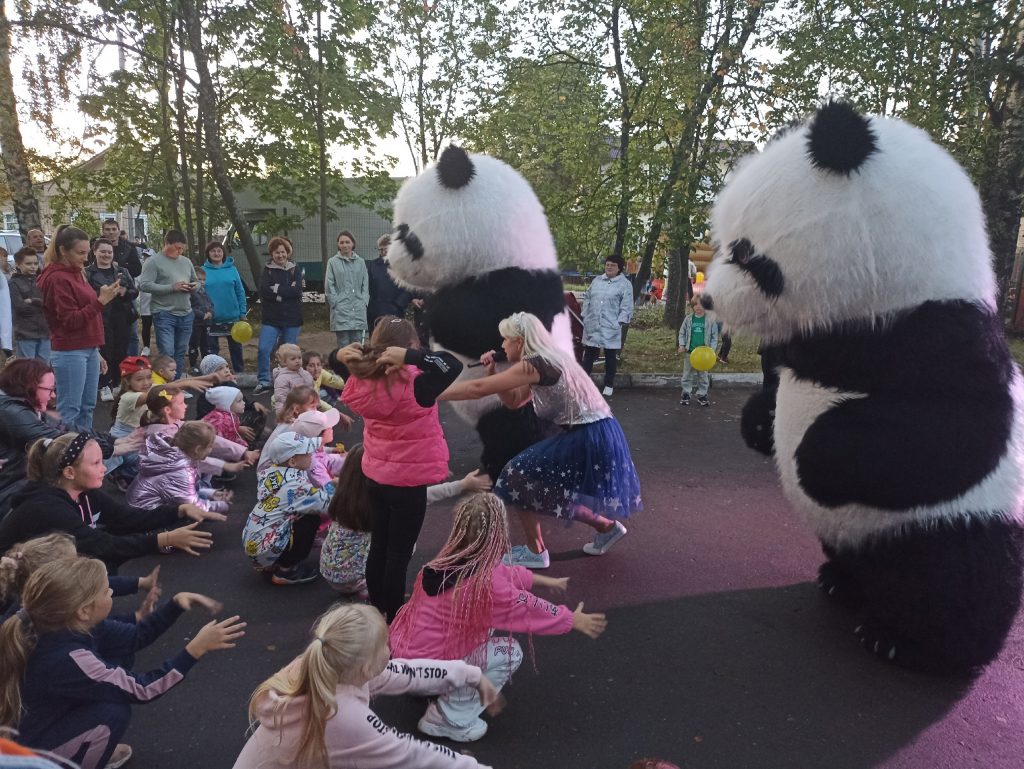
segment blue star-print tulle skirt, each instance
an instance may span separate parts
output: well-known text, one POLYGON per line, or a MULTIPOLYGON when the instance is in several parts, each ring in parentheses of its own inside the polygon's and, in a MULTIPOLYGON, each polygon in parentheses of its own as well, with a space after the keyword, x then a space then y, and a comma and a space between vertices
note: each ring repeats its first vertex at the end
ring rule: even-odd
POLYGON ((574 427, 531 446, 513 458, 505 467, 495 485, 494 492, 507 503, 539 513, 571 520, 581 507, 603 516, 622 518, 642 509, 640 485, 626 439, 618 422, 613 416, 595 422, 574 427))

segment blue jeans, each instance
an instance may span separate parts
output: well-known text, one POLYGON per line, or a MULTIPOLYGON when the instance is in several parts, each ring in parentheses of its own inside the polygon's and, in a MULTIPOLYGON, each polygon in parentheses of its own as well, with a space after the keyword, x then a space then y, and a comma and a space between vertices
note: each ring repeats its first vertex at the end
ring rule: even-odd
POLYGON ((157 346, 161 354, 171 355, 177 363, 177 372, 179 377, 186 376, 185 361, 192 330, 194 316, 191 312, 185 315, 176 315, 168 311, 159 311, 152 314, 157 346))
POLYGON ((205 354, 220 354, 220 339, 224 338, 227 342, 228 349, 230 354, 231 368, 236 373, 244 372, 244 362, 242 345, 230 337, 223 337, 213 335, 209 335, 205 354))
POLYGON ((96 403, 99 378, 100 356, 98 348, 86 348, 70 351, 55 351, 51 353, 50 363, 54 371, 55 379, 57 410, 62 420, 71 428, 80 431, 93 429, 93 415, 96 403))
POLYGON ((138 325, 138 320, 134 320, 129 327, 127 356, 138 356, 141 350, 139 342, 138 325))
POLYGON ((20 340, 15 343, 15 351, 18 358, 38 358, 49 363, 51 352, 50 340, 47 337, 42 339, 38 339, 20 340))
POLYGON ((301 327, 278 327, 262 324, 260 331, 258 346, 258 362, 257 379, 259 384, 269 385, 271 381, 271 368, 270 361, 273 350, 281 343, 297 343, 301 327))

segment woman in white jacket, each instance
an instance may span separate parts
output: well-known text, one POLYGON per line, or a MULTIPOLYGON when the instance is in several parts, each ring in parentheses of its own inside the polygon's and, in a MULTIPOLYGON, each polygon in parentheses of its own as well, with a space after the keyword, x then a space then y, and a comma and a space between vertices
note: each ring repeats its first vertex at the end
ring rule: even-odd
POLYGON ((327 612, 316 622, 312 641, 294 661, 258 687, 250 700, 250 721, 260 721, 234 765, 234 769, 406 769, 488 769, 476 759, 435 743, 418 740, 385 724, 369 707, 370 697, 385 694, 438 695, 462 686, 474 686, 494 714, 499 694, 478 667, 459 661, 389 659, 388 632, 382 614, 366 604, 344 604, 327 612))
POLYGON ((604 274, 595 278, 582 298, 583 337, 582 342, 584 349, 581 365, 589 376, 600 349, 605 350, 604 396, 612 396, 619 351, 622 346, 622 328, 631 321, 633 310, 633 286, 624 273, 625 263, 621 256, 611 255, 605 261, 604 274))

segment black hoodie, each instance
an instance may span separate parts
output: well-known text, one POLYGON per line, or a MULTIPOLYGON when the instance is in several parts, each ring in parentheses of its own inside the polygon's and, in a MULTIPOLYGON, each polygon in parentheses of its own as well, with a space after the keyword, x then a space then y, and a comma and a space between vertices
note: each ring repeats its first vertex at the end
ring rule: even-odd
POLYGON ((112 573, 126 560, 158 551, 157 532, 181 524, 177 505, 167 505, 148 510, 132 508, 97 490, 83 492, 76 503, 62 488, 31 482, 12 500, 12 510, 0 523, 0 552, 5 552, 14 544, 55 531, 67 532, 75 537, 79 554, 103 560, 112 573))

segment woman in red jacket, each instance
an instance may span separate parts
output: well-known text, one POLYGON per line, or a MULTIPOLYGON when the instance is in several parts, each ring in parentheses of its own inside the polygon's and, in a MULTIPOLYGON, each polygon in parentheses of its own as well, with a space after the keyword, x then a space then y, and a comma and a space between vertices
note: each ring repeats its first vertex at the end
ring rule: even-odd
POLYGON ((104 345, 103 307, 121 293, 120 280, 115 281, 94 291, 83 276, 90 249, 89 237, 83 230, 70 226, 61 226, 44 254, 46 265, 37 282, 43 298, 43 310, 49 325, 51 342, 51 365, 55 373, 57 409, 63 421, 74 430, 91 431, 100 375, 107 367, 98 350, 104 345))

